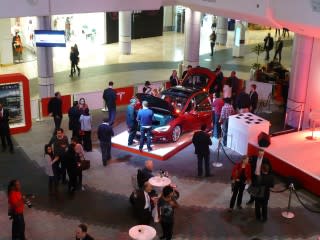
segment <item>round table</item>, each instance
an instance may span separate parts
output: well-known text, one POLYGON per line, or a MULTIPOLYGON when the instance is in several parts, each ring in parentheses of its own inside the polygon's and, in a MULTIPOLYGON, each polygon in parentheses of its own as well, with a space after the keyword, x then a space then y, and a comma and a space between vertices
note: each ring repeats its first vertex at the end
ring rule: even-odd
POLYGON ((130 228, 129 233, 129 235, 132 239, 137 240, 150 240, 154 239, 156 235, 156 231, 153 227, 146 225, 137 225, 130 228))
POLYGON ((151 178, 150 177, 149 182, 150 184, 155 187, 159 187, 161 188, 167 186, 171 184, 171 180, 170 179, 166 177, 155 176, 151 178))

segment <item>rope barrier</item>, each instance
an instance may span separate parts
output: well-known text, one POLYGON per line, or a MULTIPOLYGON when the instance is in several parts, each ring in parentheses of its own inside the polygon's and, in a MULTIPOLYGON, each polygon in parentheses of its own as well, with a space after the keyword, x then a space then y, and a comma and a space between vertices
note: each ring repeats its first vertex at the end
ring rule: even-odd
POLYGON ((312 209, 309 207, 304 203, 303 202, 299 196, 295 189, 293 191, 295 194, 298 200, 303 207, 309 211, 313 213, 320 213, 320 210, 316 210, 312 209))
POLYGON ((288 190, 290 188, 287 187, 285 188, 280 190, 276 190, 270 189, 271 192, 276 193, 282 193, 288 190))
MULTIPOLYGON (((220 143, 220 145, 225 155, 230 162, 234 165, 237 163, 229 157, 224 148, 223 144, 220 143)), ((218 147, 219 149, 219 146, 218 147)))

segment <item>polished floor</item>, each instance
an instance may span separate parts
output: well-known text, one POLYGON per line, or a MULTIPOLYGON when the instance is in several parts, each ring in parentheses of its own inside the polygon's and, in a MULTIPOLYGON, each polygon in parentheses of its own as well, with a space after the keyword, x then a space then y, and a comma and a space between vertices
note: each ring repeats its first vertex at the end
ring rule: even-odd
MULTIPOLYGON (((50 139, 53 129, 52 119, 45 119, 39 122, 33 122, 32 130, 27 133, 15 135, 16 151, 14 155, 0 151, 0 240, 9 240, 11 223, 7 216, 6 183, 13 178, 20 179, 25 192, 35 194, 34 207, 25 211, 27 239, 38 239, 61 240, 74 239, 74 232, 80 221, 88 224, 90 234, 99 240, 129 239, 128 230, 136 224, 128 198, 132 190, 131 178, 143 164, 145 158, 140 156, 116 149, 112 149, 112 159, 106 168, 102 167, 96 132, 96 128, 106 113, 99 111, 93 111, 93 152, 87 153, 86 157, 91 160, 91 169, 84 173, 85 191, 78 192, 73 196, 68 195, 63 185, 57 198, 47 195, 47 179, 43 170, 43 145, 50 139)), ((316 239, 320 234, 319 214, 309 212, 303 208, 296 198, 292 198, 292 211, 296 214, 296 218, 288 220, 281 217, 281 212, 287 207, 289 191, 271 194, 268 222, 263 224, 255 221, 253 207, 248 207, 231 213, 227 211, 231 195, 230 178, 232 163, 222 152, 219 161, 223 162, 223 168, 210 168, 213 176, 209 178, 196 178, 196 159, 192 145, 165 161, 155 161, 155 172, 164 169, 168 170, 171 179, 176 183, 181 194, 180 207, 176 212, 174 239, 180 240, 247 239, 257 238, 262 239, 316 239)), ((117 87, 143 82, 147 80, 157 81, 168 79, 172 69, 176 69, 183 56, 183 35, 176 33, 165 33, 163 37, 136 40, 132 41, 132 55, 124 56, 119 54, 117 44, 87 47, 79 45, 82 71, 81 77, 69 78, 68 50, 55 50, 54 65, 56 89, 64 93, 86 92, 104 88, 109 80, 115 81, 117 87)), ((200 65, 213 68, 220 63, 226 76, 235 68, 240 77, 247 79, 250 65, 255 62, 256 56, 251 52, 252 44, 262 41, 267 32, 248 31, 250 41, 246 47, 247 53, 244 58, 232 58, 232 51, 229 47, 233 37, 230 32, 227 47, 217 46, 214 57, 210 59, 208 40, 209 32, 203 29, 200 50, 200 65)), ((0 73, 21 72, 30 78, 32 98, 37 98, 37 62, 31 61, 13 66, 0 68, 0 73)), ((300 190, 304 202, 315 208, 319 207, 319 198, 300 190)), ((116 134, 125 130, 125 113, 119 111, 115 127, 116 134)), ((288 40, 283 52, 283 64, 290 68, 291 45, 292 41, 288 40)), ((218 161, 216 142, 211 149, 211 161, 218 161)), ((232 161, 238 161, 239 155, 226 148, 228 155, 232 161)), ((67 129, 67 117, 65 117, 62 125, 69 137, 70 133, 67 129)), ((276 187, 277 191, 283 189, 283 183, 278 179, 276 187)), ((159 224, 154 224, 159 236, 162 234, 159 224)), ((275 111, 276 122, 282 111, 275 111)), ((248 194, 244 194, 244 202, 248 199, 248 194)), ((259 59, 262 63, 263 55, 259 59)))

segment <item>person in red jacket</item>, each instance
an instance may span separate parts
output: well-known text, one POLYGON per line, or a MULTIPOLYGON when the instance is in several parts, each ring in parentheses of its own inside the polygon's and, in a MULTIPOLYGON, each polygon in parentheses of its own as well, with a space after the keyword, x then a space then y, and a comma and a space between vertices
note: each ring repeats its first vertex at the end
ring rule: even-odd
POLYGON ((230 201, 230 207, 229 211, 233 210, 236 199, 237 199, 237 207, 238 209, 242 209, 242 198, 246 183, 248 183, 247 184, 251 182, 251 167, 249 163, 249 157, 246 155, 242 157, 241 162, 236 164, 233 169, 232 172, 232 193, 233 191, 232 197, 230 201))
POLYGON ((24 210, 24 198, 21 192, 21 186, 19 181, 17 180, 11 180, 8 186, 8 201, 9 209, 8 213, 9 215, 12 219, 12 239, 26 240, 25 239, 25 229, 24 214, 23 216, 24 210))

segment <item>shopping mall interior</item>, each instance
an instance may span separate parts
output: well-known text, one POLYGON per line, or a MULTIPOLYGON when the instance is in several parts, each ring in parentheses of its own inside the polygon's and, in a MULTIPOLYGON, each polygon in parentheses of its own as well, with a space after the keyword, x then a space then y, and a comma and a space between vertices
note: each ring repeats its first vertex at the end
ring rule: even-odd
MULTIPOLYGON (((32 195, 32 208, 25 206, 24 213, 26 239, 73 239, 79 223, 88 225, 88 233, 96 239, 161 239, 162 227, 158 221, 149 223, 157 235, 147 238, 139 238, 132 236, 129 230, 139 223, 129 199, 132 192, 138 169, 143 168, 146 160, 151 159, 154 165, 153 175, 158 175, 161 170, 168 171, 170 181, 175 185, 180 194, 174 218, 173 239, 262 239, 320 239, 319 215, 320 211, 320 165, 316 162, 320 156, 316 146, 320 144, 320 118, 314 118, 320 110, 319 62, 320 2, 315 0, 308 6, 303 6, 310 18, 299 15, 300 4, 292 4, 287 0, 281 3, 246 0, 243 5, 229 1, 162 0, 151 1, 143 0, 126 0, 121 3, 95 0, 93 6, 83 1, 77 6, 58 0, 35 1, 29 0, 21 4, 21 9, 10 9, 9 1, 5 0, 6 10, 0 8, 0 103, 12 104, 5 98, 8 91, 6 85, 19 83, 19 117, 10 114, 14 152, 0 151, 0 240, 11 239, 12 220, 8 217, 8 205, 7 186, 10 179, 18 179, 21 183, 23 193, 32 195), (126 91, 131 88, 133 95, 140 92, 146 81, 150 81, 152 87, 160 91, 169 88, 168 82, 173 70, 177 70, 179 78, 189 64, 214 71, 220 64, 224 77, 229 77, 232 71, 244 82, 245 90, 249 94, 251 84, 257 83, 259 99, 256 115, 270 123, 268 130, 271 137, 271 146, 265 150, 272 163, 279 161, 274 166, 275 184, 271 191, 269 203, 268 222, 256 221, 254 205, 245 205, 251 195, 245 190, 241 208, 230 211, 229 204, 232 194, 231 175, 234 164, 239 162, 243 154, 233 144, 222 147, 219 140, 213 137, 210 149, 210 177, 197 177, 197 160, 191 140, 192 132, 186 133, 187 143, 178 142, 170 144, 152 143, 155 152, 142 152, 114 143, 111 150, 111 158, 105 168, 102 164, 97 128, 108 115, 102 96, 103 89, 108 88, 108 82, 113 81, 120 102, 113 127, 115 137, 127 131, 126 112, 131 96, 126 91), (66 186, 60 184, 56 195, 48 195, 48 177, 45 172, 44 145, 50 141, 55 128, 53 120, 46 112, 48 101, 58 90, 67 101, 61 126, 69 139, 72 134, 69 128, 68 111, 72 102, 85 97, 92 117, 92 151, 85 152, 85 159, 90 160, 91 168, 83 172, 82 189, 69 194, 66 186), (37 47, 35 30, 64 31, 65 47, 37 47), (270 52, 270 60, 266 60, 266 52, 263 48, 265 39, 269 32, 275 43, 281 37, 283 44, 281 64, 275 54, 275 47, 270 52), (78 45, 81 73, 74 75, 70 71, 70 48, 78 45), (312 140, 306 140, 300 145, 289 145, 291 134, 312 134, 312 140), (297 165, 280 165, 284 157, 281 152, 301 160, 297 165), (13 39, 17 32, 20 36, 23 48, 21 52, 16 51, 13 39), (216 31, 217 37, 212 56, 210 42, 212 31, 216 31), (169 148, 168 157, 162 159, 157 156, 159 150, 169 148), (312 180, 304 176, 310 167, 312 180), (293 218, 283 217, 284 213, 295 213, 293 218), (19 78, 23 74, 28 81, 10 80, 19 78), (273 61, 281 73, 276 72, 273 61), (298 17, 292 20, 291 13, 298 17), (221 163, 219 168, 215 163, 221 163)), ((257 154, 257 138, 247 144, 248 154, 257 154)))

